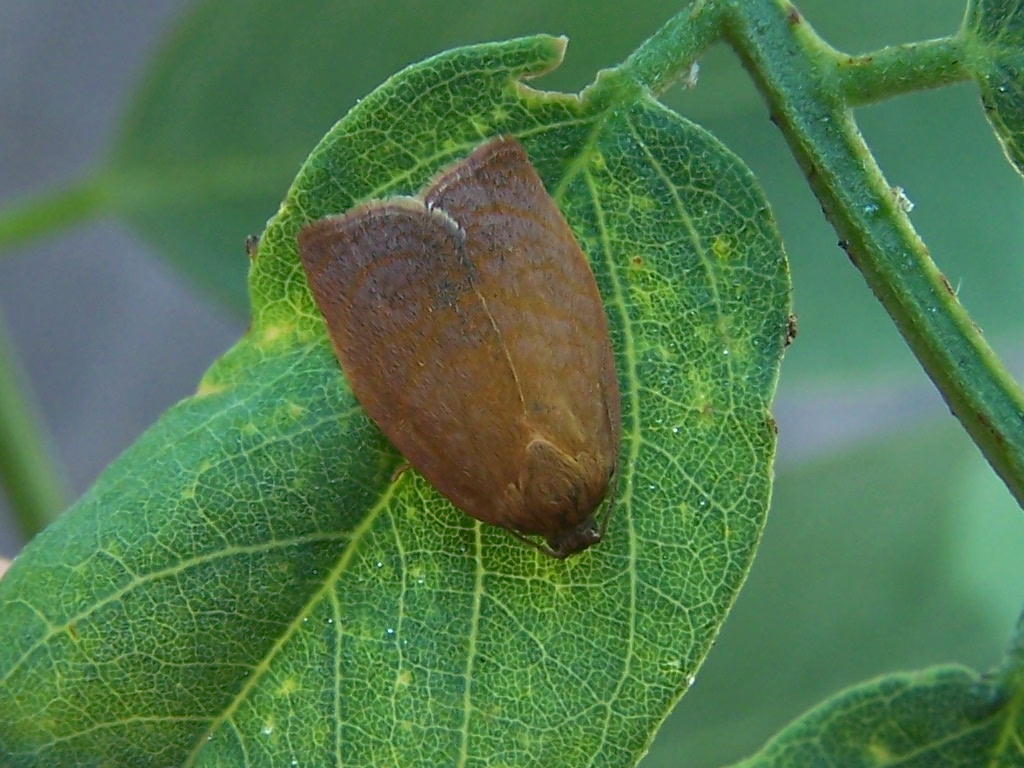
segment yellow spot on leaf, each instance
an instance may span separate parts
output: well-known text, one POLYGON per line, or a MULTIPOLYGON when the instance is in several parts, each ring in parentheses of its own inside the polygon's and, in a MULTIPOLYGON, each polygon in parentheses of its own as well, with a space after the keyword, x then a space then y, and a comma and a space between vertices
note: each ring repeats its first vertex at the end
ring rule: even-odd
POLYGON ((887 744, 875 742, 868 745, 868 752, 873 763, 879 765, 888 764, 894 761, 895 755, 887 744))
POLYGON ((227 388, 224 384, 202 380, 196 392, 196 397, 205 397, 219 393, 225 390, 227 388))
POLYGON ((653 210, 657 207, 657 203, 650 196, 644 196, 638 195, 632 198, 634 207, 641 211, 647 212, 653 210))
POLYGON ((283 337, 292 329, 288 327, 277 325, 265 327, 260 338, 260 344, 267 345, 271 344, 283 337))
POLYGON ((717 235, 712 243, 712 250, 719 259, 726 259, 730 257, 734 249, 731 237, 724 235, 717 235))
POLYGON ((711 400, 707 399, 700 403, 699 404, 699 419, 704 422, 709 422, 713 421, 715 411, 714 406, 711 400))

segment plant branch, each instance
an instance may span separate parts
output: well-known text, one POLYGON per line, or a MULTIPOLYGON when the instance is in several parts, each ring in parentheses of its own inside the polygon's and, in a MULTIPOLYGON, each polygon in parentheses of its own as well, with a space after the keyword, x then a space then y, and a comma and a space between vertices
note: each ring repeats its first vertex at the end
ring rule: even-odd
POLYGON ((952 410, 1018 501, 1024 506, 1024 395, 984 339, 931 259, 857 129, 850 106, 904 92, 947 84, 967 77, 959 39, 949 38, 889 48, 863 57, 841 55, 819 38, 794 7, 783 0, 698 0, 643 44, 617 71, 636 84, 656 92, 665 88, 686 71, 698 53, 723 33, 744 64, 769 105, 773 120, 783 133, 845 249, 952 410))
POLYGON ((50 457, 43 431, 31 405, 21 386, 22 380, 13 349, 8 341, 4 328, 0 324, 0 482, 9 500, 23 534, 29 539, 53 519, 65 504, 61 476, 50 457))
POLYGON ((833 57, 836 77, 849 105, 854 106, 875 102, 894 96, 955 83, 971 77, 965 65, 966 56, 959 38, 948 37, 934 40, 888 47, 872 53, 852 56, 835 52, 833 57))
POLYGON ((792 7, 780 0, 728 1, 727 35, 767 101, 773 117, 810 182, 843 247, 888 313, 956 416, 1016 498, 1024 506, 1024 396, 957 299, 943 275, 937 269, 859 133, 848 105, 820 63, 823 45, 792 7))
POLYGON ((716 0, 696 0, 684 11, 671 18, 665 25, 643 43, 615 70, 637 85, 656 94, 662 92, 688 72, 692 64, 703 50, 720 38, 723 13, 721 3, 716 0))

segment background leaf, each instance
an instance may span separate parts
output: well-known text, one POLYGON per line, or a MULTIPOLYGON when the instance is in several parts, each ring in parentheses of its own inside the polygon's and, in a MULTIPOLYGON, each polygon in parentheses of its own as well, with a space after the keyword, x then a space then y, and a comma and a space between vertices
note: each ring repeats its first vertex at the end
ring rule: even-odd
POLYGON ((969 6, 964 27, 964 39, 970 54, 969 63, 980 86, 985 112, 1009 160, 1020 173, 1024 174, 1024 6, 1017 0, 973 0, 969 6))
POLYGON ((926 768, 964 768, 1018 764, 1020 757, 1018 712, 992 687, 983 683, 975 672, 959 667, 947 667, 887 677, 850 689, 821 705, 773 739, 761 753, 737 765, 746 768, 780 766, 795 767, 832 764, 855 768, 892 765, 926 768))
POLYGON ((340 761, 353 764, 633 764, 697 670, 745 576, 762 528, 769 495, 775 429, 766 409, 774 390, 789 308, 788 273, 770 214, 749 172, 711 136, 608 75, 584 99, 524 89, 515 79, 557 65, 563 48, 557 38, 539 37, 452 51, 397 75, 359 104, 315 149, 264 236, 250 275, 255 318, 250 334, 206 376, 199 395, 175 408, 108 470, 77 506, 30 544, 0 585, 0 626, 18 628, 0 648, 0 748, 19 765, 75 765, 92 758, 130 766, 146 759, 200 764, 340 761), (414 191, 438 169, 493 134, 519 135, 591 259, 610 317, 624 397, 623 489, 606 543, 566 563, 547 559, 507 535, 457 514, 413 472, 390 481, 397 459, 350 399, 295 259, 294 234, 303 221, 348 208, 354 200, 414 191))

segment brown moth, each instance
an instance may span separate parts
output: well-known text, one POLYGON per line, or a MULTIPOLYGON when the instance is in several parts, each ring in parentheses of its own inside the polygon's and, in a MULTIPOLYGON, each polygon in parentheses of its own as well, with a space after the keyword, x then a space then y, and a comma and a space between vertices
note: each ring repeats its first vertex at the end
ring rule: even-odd
POLYGON ((604 498, 616 466, 621 427, 619 392, 606 320, 594 276, 569 227, 515 137, 497 137, 441 172, 418 196, 363 203, 347 213, 313 222, 298 234, 299 254, 338 358, 357 400, 405 459, 456 506, 474 518, 525 535, 543 536, 545 553, 561 559, 585 549, 603 537, 593 515, 604 498))

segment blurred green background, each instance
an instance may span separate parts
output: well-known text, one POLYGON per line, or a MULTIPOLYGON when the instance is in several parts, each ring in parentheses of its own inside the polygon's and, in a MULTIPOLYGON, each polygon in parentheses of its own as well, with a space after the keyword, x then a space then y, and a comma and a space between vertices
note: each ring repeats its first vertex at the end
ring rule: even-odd
MULTIPOLYGON (((201 371, 245 329, 245 237, 262 229, 308 150, 352 104, 398 68, 451 46, 541 32, 570 36, 564 66, 532 85, 577 91, 601 68, 615 64, 682 6, 668 0, 465 2, 328 2, 324 0, 115 3, 40 1, 0 6, 0 204, 5 208, 30 195, 91 179, 112 193, 96 216, 69 230, 24 244, 0 257, 0 307, 72 493, 80 493, 100 469, 173 401, 190 393, 201 371)), ((718 46, 703 59, 698 88, 668 92, 665 103, 718 135, 758 173, 776 212, 791 261, 800 334, 786 357, 776 411, 781 440, 777 487, 765 539, 749 581, 695 685, 660 731, 643 766, 711 766, 738 759, 803 710, 840 688, 885 672, 956 660, 985 670, 996 664, 1023 601, 1021 513, 947 411, 830 231, 763 105, 730 50, 718 46)), ((970 83, 862 109, 857 118, 891 184, 903 186, 916 206, 911 218, 962 301, 1018 378, 1024 361, 1022 184, 1001 156, 970 83)), ((953 33, 963 14, 962 0, 867 0, 854 4, 804 0, 799 9, 828 41, 849 53, 953 33)), ((0 554, 14 554, 18 537, 9 522, 0 528, 0 554)))

